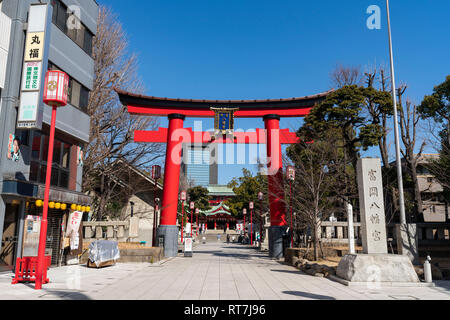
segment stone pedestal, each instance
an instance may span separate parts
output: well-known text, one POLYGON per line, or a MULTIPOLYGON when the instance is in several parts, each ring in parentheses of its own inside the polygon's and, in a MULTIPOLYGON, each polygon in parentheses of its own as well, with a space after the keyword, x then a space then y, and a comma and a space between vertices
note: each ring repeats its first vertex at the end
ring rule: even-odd
POLYGON ((283 248, 283 234, 284 236, 287 230, 287 227, 281 226, 271 226, 269 229, 269 257, 277 259, 281 259, 284 255, 283 248))
POLYGON ((419 260, 418 245, 418 241, 417 228, 415 224, 405 224, 407 225, 398 224, 396 227, 396 233, 398 253, 401 255, 405 255, 409 257, 413 264, 417 265, 421 262, 419 260))
POLYGON ((167 257, 174 257, 178 256, 178 227, 176 226, 170 226, 160 225, 157 230, 157 244, 159 243, 158 239, 160 236, 164 236, 164 256, 167 257))
POLYGON ((348 285, 355 284, 377 284, 391 286, 400 285, 421 285, 420 281, 410 260, 407 256, 403 255, 377 254, 349 254, 342 258, 337 269, 336 275, 348 285))

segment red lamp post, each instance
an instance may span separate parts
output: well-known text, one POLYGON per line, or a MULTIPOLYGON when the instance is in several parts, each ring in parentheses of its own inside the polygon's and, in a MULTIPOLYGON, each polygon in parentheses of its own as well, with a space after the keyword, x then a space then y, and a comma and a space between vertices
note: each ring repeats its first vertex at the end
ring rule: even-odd
POLYGON ((244 223, 244 235, 245 237, 246 225, 246 219, 247 209, 245 208, 243 209, 244 223))
POLYGON ((154 212, 153 227, 152 246, 155 247, 156 245, 156 237, 157 217, 157 213, 159 209, 159 200, 156 193, 157 193, 158 181, 161 177, 161 167, 157 165, 153 165, 155 166, 152 166, 152 180, 153 178, 155 184, 154 195, 154 206, 155 204, 154 212))
POLYGON ((290 187, 290 218, 291 228, 290 226, 291 232, 291 248, 295 247, 294 246, 293 241, 293 217, 292 198, 292 182, 294 182, 296 173, 295 167, 291 166, 290 165, 287 169, 287 177, 289 181, 290 187))
POLYGON ((253 245, 253 215, 254 204, 255 203, 251 202, 249 204, 250 211, 251 209, 250 225, 250 233, 251 241, 251 245, 253 245))
POLYGON ((196 208, 195 212, 196 216, 196 223, 197 227, 196 232, 198 238, 198 233, 199 227, 198 222, 198 218, 200 210, 199 208, 196 208))
POLYGON ((262 208, 262 201, 264 197, 264 194, 261 192, 258 193, 258 197, 260 204, 260 244, 261 242, 263 231, 263 225, 262 208))
POLYGON ((190 202, 191 219, 190 221, 191 223, 191 229, 190 227, 191 235, 191 239, 192 237, 193 221, 193 215, 195 207, 195 203, 194 202, 190 202))
POLYGON ((184 209, 186 198, 187 198, 186 191, 182 191, 180 194, 180 199, 182 203, 182 218, 181 235, 181 243, 183 243, 184 224, 184 209))
POLYGON ((53 157, 54 141, 56 121, 56 112, 58 107, 67 105, 69 77, 66 73, 59 71, 48 71, 45 78, 44 95, 43 99, 44 103, 52 107, 52 111, 49 142, 46 177, 44 202, 43 213, 41 224, 38 253, 38 262, 36 270, 35 290, 42 290, 43 274, 44 265, 47 234, 47 220, 49 204, 49 198, 51 179, 51 174, 53 157))

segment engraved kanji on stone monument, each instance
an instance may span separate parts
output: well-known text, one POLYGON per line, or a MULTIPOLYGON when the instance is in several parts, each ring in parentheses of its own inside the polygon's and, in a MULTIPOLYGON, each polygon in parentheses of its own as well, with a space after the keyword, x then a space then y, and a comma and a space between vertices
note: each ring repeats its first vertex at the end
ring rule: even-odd
POLYGON ((384 207, 383 189, 381 171, 381 163, 380 159, 359 159, 357 171, 361 216, 362 237, 363 251, 366 254, 387 254, 387 244, 386 227, 384 207))

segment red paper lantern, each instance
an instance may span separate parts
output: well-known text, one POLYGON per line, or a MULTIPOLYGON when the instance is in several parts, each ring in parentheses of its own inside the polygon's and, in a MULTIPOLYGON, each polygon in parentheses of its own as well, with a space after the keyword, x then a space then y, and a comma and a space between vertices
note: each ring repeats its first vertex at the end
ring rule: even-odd
POLYGON ((48 71, 45 78, 44 95, 43 100, 46 105, 60 107, 67 105, 68 95, 69 80, 69 76, 65 73, 61 71, 48 71))

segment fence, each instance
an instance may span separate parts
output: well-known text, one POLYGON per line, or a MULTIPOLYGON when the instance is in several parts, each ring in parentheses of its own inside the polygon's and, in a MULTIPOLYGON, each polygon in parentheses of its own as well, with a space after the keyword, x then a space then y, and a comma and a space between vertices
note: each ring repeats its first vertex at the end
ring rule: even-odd
MULTIPOLYGON (((319 236, 321 237, 323 243, 342 244, 348 245, 348 222, 336 222, 324 221, 321 225, 319 232, 319 236)), ((355 239, 358 242, 361 238, 361 223, 353 222, 355 239)))
POLYGON ((103 221, 101 222, 83 222, 83 240, 94 240, 103 239, 119 241, 126 241, 128 237, 128 232, 126 232, 130 227, 130 221, 103 221))
MULTIPOLYGON (((450 246, 450 223, 416 223, 419 245, 424 246, 445 245, 450 246)), ((348 227, 347 222, 334 222, 324 221, 319 231, 322 242, 327 243, 348 244, 348 227)), ((391 224, 387 226, 387 237, 393 239, 394 246, 396 242, 395 224, 391 224)), ((361 238, 361 223, 354 222, 355 233, 355 237, 358 242, 361 238)))

